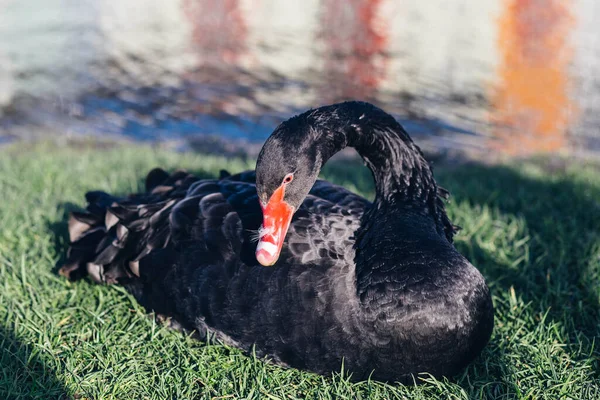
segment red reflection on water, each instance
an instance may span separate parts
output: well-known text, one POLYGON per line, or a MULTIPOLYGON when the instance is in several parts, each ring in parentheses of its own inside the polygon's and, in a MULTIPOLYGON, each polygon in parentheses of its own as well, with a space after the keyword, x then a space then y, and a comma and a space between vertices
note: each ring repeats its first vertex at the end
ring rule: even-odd
POLYGON ((248 30, 244 19, 239 0, 184 0, 183 6, 187 16, 192 24, 192 38, 194 46, 203 63, 223 62, 230 63, 236 63, 246 50, 245 40, 248 30))
POLYGON ((544 151, 556 151, 566 145, 567 128, 573 107, 568 92, 569 78, 568 69, 572 54, 568 41, 568 35, 573 23, 572 0, 505 0, 505 8, 499 23, 499 46, 501 54, 501 63, 499 71, 500 82, 492 98, 493 104, 492 121, 495 125, 492 147, 510 154, 520 154, 544 151))
MULTIPOLYGON (((238 105, 243 95, 239 93, 245 76, 238 67, 241 63, 248 50, 246 40, 248 29, 241 6, 241 0, 184 0, 183 5, 184 11, 192 26, 192 45, 197 56, 197 62, 193 69, 185 74, 185 78, 192 84, 187 88, 191 91, 190 95, 196 100, 191 106, 195 113, 217 116, 234 115, 241 114, 238 105)), ((249 93, 245 97, 251 97, 249 93)))
POLYGON ((385 76, 386 66, 386 61, 383 53, 388 42, 388 32, 386 28, 377 17, 377 12, 382 2, 381 0, 324 0, 322 4, 321 23, 321 37, 325 44, 326 48, 324 55, 324 77, 320 95, 323 102, 332 102, 347 99, 358 99, 373 100, 379 87, 385 76))

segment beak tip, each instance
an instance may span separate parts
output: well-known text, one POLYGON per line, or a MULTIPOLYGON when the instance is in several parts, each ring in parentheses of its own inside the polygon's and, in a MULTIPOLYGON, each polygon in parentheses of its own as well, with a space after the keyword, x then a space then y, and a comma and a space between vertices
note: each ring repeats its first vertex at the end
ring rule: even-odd
POLYGON ((276 263, 277 259, 279 258, 270 254, 266 251, 261 249, 256 251, 256 258, 258 262, 262 265, 266 267, 272 266, 276 263))

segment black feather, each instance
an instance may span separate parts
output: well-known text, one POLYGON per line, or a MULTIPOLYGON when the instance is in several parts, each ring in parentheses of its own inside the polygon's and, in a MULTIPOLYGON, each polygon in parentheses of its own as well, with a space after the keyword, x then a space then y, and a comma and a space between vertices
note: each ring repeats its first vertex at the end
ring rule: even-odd
POLYGON ((456 228, 450 221, 443 206, 450 193, 437 186, 428 162, 401 126, 390 115, 367 103, 350 102, 314 109, 282 123, 265 143, 255 170, 232 175, 223 170, 218 179, 199 179, 182 170, 169 174, 160 169, 151 170, 146 179, 146 192, 118 198, 102 192, 88 192, 88 213, 74 213, 69 225, 72 243, 61 273, 75 280, 89 274, 95 281, 124 284, 143 305, 206 337, 209 333, 227 343, 282 364, 326 374, 344 367, 354 378, 412 382, 412 374, 428 372, 436 376, 456 374, 478 355, 489 339, 493 324, 493 310, 489 292, 481 274, 451 245, 456 228), (261 225, 263 217, 259 199, 268 199, 288 172, 295 177, 286 187, 284 200, 296 209, 278 260, 274 267, 262 267, 256 261, 253 237, 261 225), (315 178, 328 158, 346 146, 354 146, 372 172, 376 183, 376 197, 373 203, 343 188, 315 178))

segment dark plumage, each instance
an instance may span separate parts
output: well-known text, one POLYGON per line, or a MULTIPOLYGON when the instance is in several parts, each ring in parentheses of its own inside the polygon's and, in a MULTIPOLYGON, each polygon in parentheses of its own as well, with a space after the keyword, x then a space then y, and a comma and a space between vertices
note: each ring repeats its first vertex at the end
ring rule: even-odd
POLYGON ((73 213, 69 226, 72 244, 61 273, 73 279, 89 274, 94 281, 124 284, 146 308, 171 317, 185 328, 196 330, 203 339, 210 333, 228 344, 249 351, 254 344, 256 353, 277 363, 324 374, 340 370, 342 363, 355 380, 372 377, 378 380, 412 382, 412 374, 427 372, 437 376, 455 374, 476 357, 488 341, 493 327, 493 309, 488 289, 481 274, 452 245, 454 228, 447 217, 441 197, 447 197, 447 192, 437 187, 431 169, 418 148, 394 118, 368 103, 350 102, 310 110, 279 125, 260 152, 256 170, 233 175, 223 171, 219 179, 199 179, 181 170, 170 175, 157 168, 147 175, 146 192, 121 199, 102 192, 87 193, 87 213, 73 213), (268 268, 257 264, 255 235, 263 220, 262 209, 289 173, 293 173, 294 180, 286 186, 284 200, 295 212, 277 263, 268 268), (376 182, 376 197, 373 203, 340 187, 316 179, 322 165, 335 153, 347 146, 354 147, 371 170, 376 182))

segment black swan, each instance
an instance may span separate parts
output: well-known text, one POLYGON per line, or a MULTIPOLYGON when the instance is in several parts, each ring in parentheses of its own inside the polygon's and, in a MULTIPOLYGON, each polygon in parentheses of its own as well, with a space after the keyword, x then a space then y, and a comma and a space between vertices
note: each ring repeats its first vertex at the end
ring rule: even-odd
POLYGON ((489 340, 493 326, 493 305, 483 276, 451 244, 455 228, 448 220, 442 199, 449 194, 436 185, 431 168, 416 145, 393 117, 369 103, 348 102, 313 109, 282 123, 267 140, 258 157, 256 170, 232 175, 223 170, 219 179, 200 179, 180 170, 170 175, 161 169, 152 170, 146 178, 146 192, 120 198, 98 191, 86 193, 87 212, 73 212, 68 225, 72 243, 60 272, 72 280, 88 275, 97 282, 123 284, 144 307, 177 322, 180 327, 196 331, 201 338, 213 337, 276 363, 325 374, 345 369, 356 380, 370 378, 385 381, 413 382, 414 374, 425 372, 438 377, 456 374, 478 355, 489 340), (333 154, 348 146, 355 148, 373 174, 377 192, 373 203, 341 187, 316 179, 323 165, 333 154))

